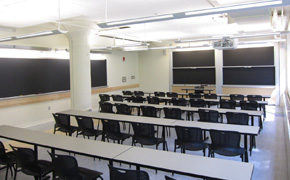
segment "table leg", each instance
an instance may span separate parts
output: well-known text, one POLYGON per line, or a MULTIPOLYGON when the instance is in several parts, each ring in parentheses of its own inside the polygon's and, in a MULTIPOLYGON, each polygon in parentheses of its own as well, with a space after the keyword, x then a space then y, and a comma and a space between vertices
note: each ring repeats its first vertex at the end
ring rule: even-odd
POLYGON ((164 139, 163 144, 163 150, 166 150, 166 146, 165 135, 165 126, 162 126, 162 138, 164 139))
POLYGON ((37 145, 34 145, 35 157, 36 161, 38 158, 38 149, 37 145))
POLYGON ((245 155, 245 162, 249 162, 248 156, 248 152, 247 139, 248 138, 247 135, 244 135, 244 141, 245 155))

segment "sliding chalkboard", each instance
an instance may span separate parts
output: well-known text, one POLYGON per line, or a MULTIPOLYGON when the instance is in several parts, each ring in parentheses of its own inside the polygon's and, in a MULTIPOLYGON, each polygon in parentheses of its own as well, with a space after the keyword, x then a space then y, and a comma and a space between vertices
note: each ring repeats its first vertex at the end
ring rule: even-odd
POLYGON ((248 48, 229 50, 223 51, 223 65, 226 66, 242 66, 269 65, 274 65, 274 47, 262 47, 258 48, 248 48))
POLYGON ((223 71, 223 80, 225 85, 275 85, 275 68, 273 67, 254 67, 250 68, 224 68, 223 71))
POLYGON ((214 50, 205 50, 203 51, 187 51, 177 52, 173 52, 173 67, 196 67, 211 66, 215 66, 214 50))
MULTIPOLYGON (((36 59, 14 58, 0 58, 0 98, 18 96, 62 91, 70 89, 70 81, 69 60, 63 59, 36 59)), ((92 83, 93 87, 98 86, 102 86, 107 84, 106 76, 106 61, 104 60, 97 63, 91 61, 92 67, 91 74, 92 72, 92 83), (98 63, 102 66, 102 70, 96 69, 98 63)))
POLYGON ((173 72, 173 84, 215 84, 215 68, 203 68, 199 69, 174 69, 173 72))
POLYGON ((202 51, 191 51, 173 52, 173 84, 215 84, 215 59, 214 50, 204 50, 202 51))
POLYGON ((92 87, 107 86, 107 71, 106 60, 92 60, 91 63, 91 81, 92 87))

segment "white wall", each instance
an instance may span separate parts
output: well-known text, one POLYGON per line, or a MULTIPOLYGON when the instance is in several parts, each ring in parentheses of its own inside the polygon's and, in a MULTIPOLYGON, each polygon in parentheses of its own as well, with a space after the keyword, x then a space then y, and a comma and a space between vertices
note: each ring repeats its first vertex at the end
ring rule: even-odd
POLYGON ((149 91, 169 91, 170 87, 170 72, 170 53, 172 52, 160 50, 153 50, 151 51, 143 51, 139 52, 139 62, 140 86, 140 90, 149 91))

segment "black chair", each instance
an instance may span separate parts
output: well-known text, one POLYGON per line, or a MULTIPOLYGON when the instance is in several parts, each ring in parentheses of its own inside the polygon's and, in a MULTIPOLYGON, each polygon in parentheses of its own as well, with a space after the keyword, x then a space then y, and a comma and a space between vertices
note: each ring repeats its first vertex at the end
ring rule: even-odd
MULTIPOLYGON (((204 94, 204 98, 207 99, 218 99, 218 98, 217 94, 204 94)), ((217 106, 219 103, 220 102, 209 102, 209 106, 217 106)))
POLYGON ((54 168, 54 175, 56 179, 65 180, 94 180, 99 179, 97 178, 103 179, 101 176, 103 173, 93 170, 87 168, 81 167, 78 166, 78 163, 75 157, 67 155, 61 155, 50 153, 49 153, 51 157, 53 166, 54 168))
POLYGON ((222 99, 219 101, 220 107, 219 105, 220 108, 231 109, 235 109, 236 107, 236 102, 233 100, 228 100, 222 99))
POLYGON ((4 168, 6 168, 6 171, 5 180, 7 180, 8 174, 9 169, 11 172, 11 176, 13 176, 13 169, 15 172, 15 168, 14 166, 16 162, 16 158, 15 153, 11 152, 6 152, 6 150, 4 145, 0 140, 0 165, 4 165, 3 169, 4 168))
POLYGON ((257 101, 240 101, 240 105, 242 110, 253 110, 257 111, 258 109, 258 105, 257 101))
POLYGON ((104 141, 106 138, 109 143, 109 139, 113 140, 113 142, 117 141, 119 145, 120 144, 123 144, 123 141, 131 137, 131 135, 130 134, 122 133, 120 129, 120 125, 118 121, 110 120, 106 120, 102 119, 103 129, 103 135, 102 140, 104 141))
POLYGON ((117 112, 115 113, 118 114, 131 115, 132 113, 132 108, 126 104, 118 103, 115 104, 117 112))
POLYGON ((132 95, 134 94, 130 91, 122 91, 123 95, 132 95))
POLYGON ((142 116, 153 117, 157 117, 157 109, 155 107, 151 106, 140 106, 142 114, 142 116))
POLYGON ((132 102, 137 103, 144 103, 145 99, 144 97, 140 96, 132 96, 131 98, 132 102))
POLYGON ((226 131, 210 130, 210 135, 212 143, 210 144, 209 145, 209 152, 208 156, 210 157, 214 157, 215 152, 216 153, 220 155, 227 156, 240 156, 243 162, 244 160, 244 156, 246 151, 244 148, 240 147, 240 136, 239 132, 231 131, 226 131))
POLYGON ((218 111, 214 110, 202 109, 198 109, 199 116, 199 120, 197 121, 208 122, 218 123, 219 115, 218 111))
POLYGON ((230 112, 226 112, 227 123, 230 124, 245 125, 249 125, 249 115, 246 113, 240 113, 230 112))
POLYGON ((178 94, 175 92, 168 92, 166 93, 167 97, 171 97, 176 98, 178 97, 178 94))
POLYGON ((40 160, 36 159, 37 156, 35 151, 31 149, 27 148, 15 147, 11 145, 10 145, 14 152, 16 156, 16 169, 14 179, 15 180, 17 176, 17 171, 20 171, 27 175, 32 176, 34 176, 34 179, 37 180, 45 179, 50 178, 46 175, 52 172, 54 168, 52 162, 44 160, 40 160), (20 168, 19 170, 17 169, 20 168))
POLYGON ((163 108, 165 117, 166 118, 172 119, 183 120, 182 117, 182 112, 180 108, 173 108, 165 107, 163 108))
MULTIPOLYGON (((204 93, 204 90, 195 90, 195 93, 200 94, 200 93, 204 93)), ((195 88, 204 89, 204 86, 198 86, 195 88)))
POLYGON ((187 100, 184 98, 172 98, 172 100, 171 101, 174 106, 187 106, 187 100))
POLYGON ((261 95, 247 95, 247 100, 250 101, 262 101, 262 99, 263 99, 261 95))
MULTIPOLYGON (((230 112, 226 112, 227 122, 229 124, 245 125, 249 125, 249 115, 246 113, 238 113, 230 112)), ((250 152, 252 155, 252 150, 256 145, 256 143, 255 136, 251 136, 250 141, 250 152)))
POLYGON ((177 180, 175 179, 170 177, 165 175, 165 180, 177 180))
MULTIPOLYGON (((230 99, 236 101, 244 101, 244 95, 238 94, 230 94, 230 99)), ((239 102, 238 102, 236 102, 236 106, 238 106, 239 108, 240 104, 239 102)))
POLYGON ((137 96, 144 96, 144 92, 142 91, 134 91, 134 95, 137 96))
MULTIPOLYGON (((189 102, 190 106, 193 107, 206 107, 206 102, 202 99, 198 99, 192 98, 194 99, 190 99, 189 102)), ((194 112, 188 112, 188 119, 190 119, 190 116, 193 121, 194 119, 194 112)))
MULTIPOLYGON (((217 123, 218 123, 219 115, 218 111, 214 110, 200 109, 198 109, 199 119, 198 121, 204 122, 217 123)), ((206 137, 206 133, 204 130, 204 139, 206 139, 209 137, 206 137)))
POLYGON ((200 99, 203 97, 201 96, 203 95, 199 94, 190 93, 188 94, 190 99, 194 99, 195 98, 200 99))
POLYGON ((99 94, 100 100, 102 102, 106 101, 110 101, 110 96, 107 94, 99 94))
POLYGON ((107 166, 109 166, 110 174, 110 180, 149 180, 149 176, 147 172, 140 170, 133 170, 120 168, 114 167, 110 165, 107 166))
POLYGON ((154 96, 148 96, 147 99, 148 104, 159 104, 160 103, 160 99, 158 97, 154 96))
POLYGON ((182 153, 185 153, 186 150, 193 151, 198 151, 202 150, 203 152, 204 157, 205 155, 205 151, 207 147, 207 143, 204 142, 202 133, 202 129, 200 128, 193 127, 189 127, 175 126, 175 130, 177 135, 177 139, 175 139, 174 148, 174 152, 176 152, 176 148, 180 148, 182 153))
POLYGON ((154 94, 156 97, 165 97, 166 96, 165 92, 159 92, 155 91, 154 94))
POLYGON ((87 117, 76 116, 76 118, 78 125, 78 129, 77 136, 79 135, 83 135, 84 139, 86 136, 89 140, 89 137, 93 136, 95 140, 96 140, 99 135, 102 135, 102 131, 98 130, 97 131, 94 127, 94 123, 92 119, 93 118, 87 117))
MULTIPOLYGON (((132 137, 132 145, 136 146, 136 142, 137 143, 141 144, 141 147, 143 147, 143 145, 152 146, 150 145, 155 145, 156 147, 157 150, 160 143, 165 143, 166 145, 166 149, 168 150, 167 144, 164 138, 161 138, 155 137, 155 132, 154 125, 150 124, 134 123, 132 123, 134 134, 132 137)), ((158 135, 158 130, 157 133, 158 135)))
POLYGON ((114 101, 118 101, 123 102, 123 97, 120 95, 112 95, 113 102, 114 101))
POLYGON ((53 113, 53 116, 55 121, 54 130, 54 135, 56 131, 64 132, 65 134, 71 136, 76 130, 77 132, 77 127, 73 126, 70 125, 70 116, 65 114, 57 114, 53 113))
POLYGON ((99 103, 100 107, 100 112, 109 113, 114 113, 113 108, 113 104, 112 104, 108 102, 101 102, 99 103))

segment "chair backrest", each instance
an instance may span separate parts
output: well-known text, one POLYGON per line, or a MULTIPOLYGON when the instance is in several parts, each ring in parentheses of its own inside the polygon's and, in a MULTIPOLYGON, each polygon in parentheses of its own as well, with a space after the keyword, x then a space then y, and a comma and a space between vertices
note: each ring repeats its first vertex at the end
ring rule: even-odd
POLYGON ((119 114, 131 115, 132 111, 132 108, 126 104, 117 103, 115 104, 117 111, 116 113, 119 114))
POLYGON ((238 94, 230 94, 230 99, 233 100, 238 100, 243 101, 244 99, 244 95, 238 94))
POLYGON ((247 100, 250 101, 262 101, 262 96, 260 95, 247 95, 247 100))
POLYGON ((249 119, 249 115, 246 113, 240 113, 230 112, 226 112, 227 122, 229 124, 247 125, 248 125, 249 119))
POLYGON ((80 130, 93 130, 94 128, 94 124, 92 118, 88 117, 76 116, 76 121, 77 119, 78 126, 80 130))
POLYGON ((147 99, 148 104, 159 104, 160 103, 160 99, 158 97, 154 96, 148 96, 147 99))
POLYGON ((27 148, 17 147, 13 147, 15 146, 10 145, 12 149, 16 156, 16 159, 17 167, 20 167, 23 173, 31 175, 36 174, 40 174, 42 169, 41 168, 37 163, 36 155, 34 150, 27 148))
POLYGON ((198 111, 200 119, 199 120, 199 121, 208 122, 212 122, 217 123, 218 121, 219 115, 218 111, 214 110, 200 109, 198 111))
POLYGON ((110 101, 110 96, 107 94, 99 94, 100 100, 101 102, 106 101, 110 101))
POLYGON ((154 125, 150 124, 134 123, 132 123, 133 131, 134 131, 134 135, 135 137, 146 138, 154 138, 155 136, 155 132, 154 125))
POLYGON ((219 101, 220 107, 220 108, 233 109, 237 108, 236 107, 236 102, 233 100, 228 100, 222 99, 219 101))
POLYGON ((172 98, 172 104, 176 106, 186 106, 187 104, 187 102, 185 98, 172 98))
POLYGON ((199 94, 189 93, 188 95, 190 96, 188 97, 192 99, 195 98, 201 99, 202 95, 201 97, 201 94, 199 94))
POLYGON ((144 96, 144 92, 142 91, 134 91, 134 95, 137 96, 144 96))
POLYGON ((258 103, 255 101, 240 101, 240 105, 242 110, 257 110, 258 108, 258 103))
POLYGON ((134 94, 130 91, 122 91, 123 95, 131 95, 134 94))
POLYGON ((82 180, 83 179, 79 172, 78 164, 76 159, 75 158, 75 157, 67 155, 61 155, 50 153, 49 154, 51 157, 54 168, 54 175, 61 179, 80 180, 82 180))
POLYGON ((165 97, 166 93, 165 95, 165 92, 156 92, 158 91, 154 92, 154 95, 157 97, 165 97))
POLYGON ((0 155, 5 154, 6 150, 4 145, 0 140, 0 155))
POLYGON ((110 165, 107 166, 109 166, 110 174, 110 180, 149 180, 149 175, 146 171, 138 170, 125 169, 114 167, 110 165))
POLYGON ((118 121, 110 120, 101 120, 102 122, 103 128, 103 132, 105 133, 120 134, 121 134, 120 127, 120 125, 118 121))
POLYGON ((180 108, 172 108, 164 107, 163 110, 164 110, 165 118, 176 119, 180 120, 182 119, 181 115, 182 117, 182 113, 180 108))
POLYGON ((240 147, 240 136, 239 132, 233 131, 224 131, 214 130, 210 130, 210 135, 212 143, 212 145, 220 147, 231 147, 236 148, 240 147))
POLYGON ((118 101, 123 102, 123 97, 120 95, 112 95, 113 101, 118 101))
POLYGON ((178 96, 179 95, 175 92, 168 92, 166 93, 167 97, 172 97, 177 98, 178 96))
POLYGON ((177 139, 180 141, 185 142, 202 142, 203 140, 202 130, 201 128, 191 127, 187 127, 175 126, 175 130, 177 135, 177 139))
POLYGON ((53 113, 53 118, 54 116, 55 123, 57 127, 65 128, 66 127, 70 127, 70 116, 65 114, 59 114, 53 113))
POLYGON ((99 103, 100 105, 100 112, 110 113, 114 113, 113 110, 113 104, 112 104, 108 102, 101 102, 99 103))
POLYGON ((140 96, 132 96, 131 98, 132 102, 137 103, 143 103, 145 100, 146 99, 140 96))
POLYGON ((205 99, 217 99, 217 94, 204 94, 205 99))
POLYGON ((151 106, 140 106, 142 114, 142 116, 153 117, 157 117, 157 109, 155 107, 151 106))
POLYGON ((189 102, 190 102, 190 106, 193 107, 205 107, 206 105, 205 101, 202 99, 190 99, 189 102))

